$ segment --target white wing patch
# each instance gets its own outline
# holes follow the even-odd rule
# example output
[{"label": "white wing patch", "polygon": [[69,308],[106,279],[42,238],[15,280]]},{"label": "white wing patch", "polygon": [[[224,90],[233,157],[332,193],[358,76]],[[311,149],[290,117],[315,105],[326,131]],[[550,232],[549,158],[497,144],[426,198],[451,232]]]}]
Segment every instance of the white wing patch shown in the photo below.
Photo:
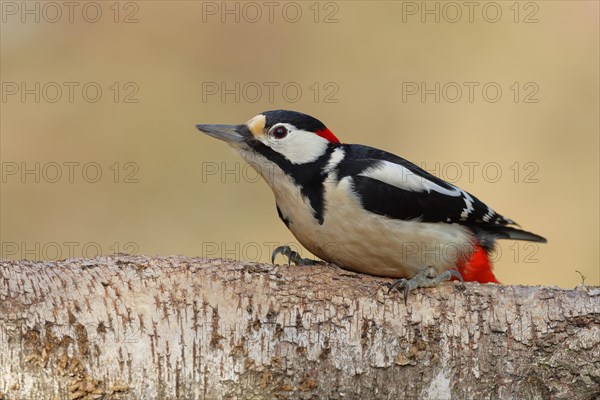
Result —
[{"label": "white wing patch", "polygon": [[489,222],[495,213],[495,211],[488,206],[488,210],[486,214],[483,216],[482,220],[485,222]]},{"label": "white wing patch", "polygon": [[466,206],[463,210],[460,216],[461,220],[467,220],[468,217],[470,213],[474,211],[473,202],[473,198],[467,193],[459,189],[462,193],[463,193]]},{"label": "white wing patch", "polygon": [[[367,169],[358,175],[372,178],[404,190],[416,192],[425,192],[429,193],[433,191],[443,195],[454,197],[460,197],[464,200],[465,206],[460,215],[460,220],[467,220],[470,214],[475,211],[474,205],[475,201],[470,194],[457,187],[450,185],[451,189],[445,188],[421,175],[410,170],[404,166],[387,161],[380,161],[375,165]],[[488,220],[495,212],[488,207],[488,214],[485,214]]]},{"label": "white wing patch", "polygon": [[345,155],[345,151],[340,147],[337,147],[333,152],[330,157],[328,162],[324,170],[327,173],[329,173],[335,169],[340,162],[344,159]]},{"label": "white wing patch", "polygon": [[387,161],[381,161],[358,175],[372,178],[407,191],[422,192],[427,192],[434,191],[448,196],[457,197],[463,195],[463,191],[455,187],[451,189],[447,189],[411,171],[404,166]]}]

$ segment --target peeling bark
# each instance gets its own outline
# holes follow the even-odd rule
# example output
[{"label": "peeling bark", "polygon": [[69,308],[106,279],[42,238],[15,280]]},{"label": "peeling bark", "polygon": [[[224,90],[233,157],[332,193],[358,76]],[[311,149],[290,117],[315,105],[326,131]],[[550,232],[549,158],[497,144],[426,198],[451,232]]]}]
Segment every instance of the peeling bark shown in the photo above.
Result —
[{"label": "peeling bark", "polygon": [[133,256],[115,256],[53,262],[3,261],[0,265],[0,399],[75,399],[186,398],[215,399],[291,398],[498,399],[593,399],[600,395],[600,288],[561,289],[546,287],[527,287],[452,283],[411,293],[406,307],[400,293],[387,294],[386,280],[345,271],[333,266],[295,267],[183,257],[154,258]]}]

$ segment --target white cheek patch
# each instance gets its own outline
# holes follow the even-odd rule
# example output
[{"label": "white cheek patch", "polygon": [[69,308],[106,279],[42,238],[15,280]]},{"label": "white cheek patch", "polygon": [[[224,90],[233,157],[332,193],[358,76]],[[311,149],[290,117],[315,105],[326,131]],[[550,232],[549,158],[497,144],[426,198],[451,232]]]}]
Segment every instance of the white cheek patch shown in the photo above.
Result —
[{"label": "white cheek patch", "polygon": [[282,139],[276,139],[272,137],[266,137],[262,139],[263,143],[284,156],[291,162],[295,164],[302,164],[312,162],[316,160],[323,155],[326,151],[329,143],[326,139],[311,132],[300,130],[289,124],[278,124],[285,126],[289,131],[288,136]]}]

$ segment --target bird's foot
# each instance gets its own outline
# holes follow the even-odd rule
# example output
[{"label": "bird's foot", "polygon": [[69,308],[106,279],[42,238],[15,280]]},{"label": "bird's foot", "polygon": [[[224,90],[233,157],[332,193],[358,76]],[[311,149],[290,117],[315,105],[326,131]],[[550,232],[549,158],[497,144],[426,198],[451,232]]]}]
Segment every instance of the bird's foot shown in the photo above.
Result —
[{"label": "bird's foot", "polygon": [[271,259],[273,264],[275,263],[275,259],[278,254],[281,254],[288,259],[288,265],[291,265],[292,262],[296,265],[310,266],[315,265],[321,263],[317,260],[315,260],[306,258],[302,258],[296,251],[292,250],[290,246],[285,245],[277,247],[273,252]]},{"label": "bird's foot", "polygon": [[457,270],[447,270],[439,274],[438,275],[436,269],[430,266],[416,274],[413,278],[409,279],[402,278],[394,282],[390,287],[388,293],[390,293],[392,289],[397,288],[399,290],[403,289],[404,299],[405,305],[407,302],[408,294],[415,289],[432,287],[436,286],[442,282],[450,280],[455,277],[462,282],[464,282],[462,275]]}]

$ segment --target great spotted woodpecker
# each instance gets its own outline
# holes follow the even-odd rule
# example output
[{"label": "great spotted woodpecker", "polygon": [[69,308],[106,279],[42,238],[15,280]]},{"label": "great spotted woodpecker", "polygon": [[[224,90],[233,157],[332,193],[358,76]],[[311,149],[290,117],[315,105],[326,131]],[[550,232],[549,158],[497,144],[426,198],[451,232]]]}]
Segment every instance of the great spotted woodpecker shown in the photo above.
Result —
[{"label": "great spotted woodpecker", "polygon": [[[274,193],[278,215],[300,243],[317,257],[346,269],[378,276],[415,279],[397,281],[405,290],[405,297],[412,288],[431,286],[454,276],[467,281],[497,282],[488,255],[494,248],[496,239],[508,239],[547,242],[544,237],[509,226],[517,224],[497,213],[471,194],[429,173],[399,156],[368,146],[353,144],[342,144],[326,126],[314,117],[294,111],[278,110],[261,113],[242,125],[196,125],[204,133],[227,142],[263,177]],[[297,264],[308,264],[287,246],[277,248],[272,257],[281,252]]]}]

